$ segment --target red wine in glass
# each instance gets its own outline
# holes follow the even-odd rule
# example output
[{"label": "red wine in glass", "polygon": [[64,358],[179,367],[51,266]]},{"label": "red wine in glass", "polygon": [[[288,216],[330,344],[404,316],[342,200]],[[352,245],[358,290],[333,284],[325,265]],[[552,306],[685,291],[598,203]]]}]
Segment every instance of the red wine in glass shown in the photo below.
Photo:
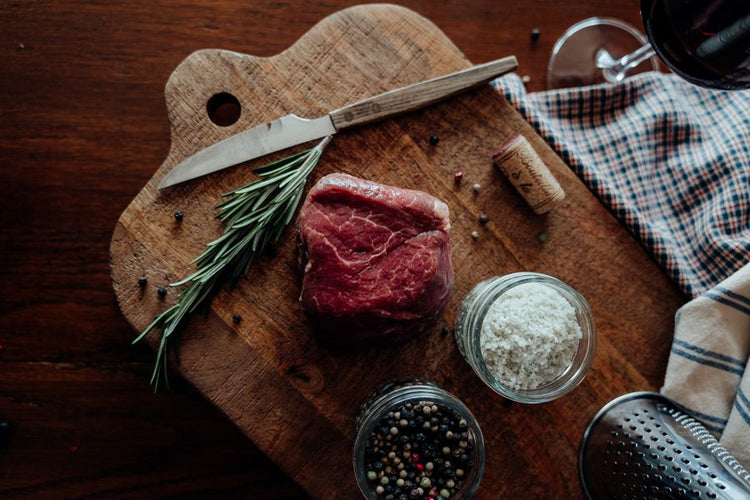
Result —
[{"label": "red wine in glass", "polygon": [[558,88],[620,81],[627,76],[645,70],[658,69],[655,54],[675,73],[691,83],[708,88],[737,90],[750,88],[750,0],[641,0],[641,14],[648,38],[643,37],[637,29],[619,20],[606,18],[591,18],[580,22],[568,29],[555,45],[547,70],[547,88]]},{"label": "red wine in glass", "polygon": [[750,88],[750,0],[641,0],[641,13],[648,38],[658,55],[670,69],[689,82],[703,87],[734,90]]}]

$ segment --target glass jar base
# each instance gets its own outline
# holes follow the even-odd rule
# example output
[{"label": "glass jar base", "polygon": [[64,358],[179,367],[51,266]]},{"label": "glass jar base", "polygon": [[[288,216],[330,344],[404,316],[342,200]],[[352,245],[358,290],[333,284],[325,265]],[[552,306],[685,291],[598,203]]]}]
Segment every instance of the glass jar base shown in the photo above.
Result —
[{"label": "glass jar base", "polygon": [[[555,43],[547,68],[546,85],[547,90],[599,84],[608,81],[603,70],[597,66],[597,59],[604,50],[615,60],[631,53],[647,44],[648,40],[638,29],[620,20],[600,17],[593,17],[581,21],[570,27]],[[647,61],[629,70],[628,75],[659,69],[658,57],[652,57]]]}]

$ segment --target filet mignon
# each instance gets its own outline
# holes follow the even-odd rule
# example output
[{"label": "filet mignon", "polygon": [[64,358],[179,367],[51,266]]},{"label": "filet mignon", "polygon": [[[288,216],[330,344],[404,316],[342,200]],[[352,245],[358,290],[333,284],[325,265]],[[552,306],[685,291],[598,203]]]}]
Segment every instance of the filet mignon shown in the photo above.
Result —
[{"label": "filet mignon", "polygon": [[450,224],[448,207],[445,203],[423,192],[383,185],[344,174],[332,174],[322,178],[311,189],[301,209],[297,224],[304,275],[300,300],[304,311],[317,327],[335,339],[358,340],[387,336],[397,337],[419,332],[434,319],[448,301],[454,278],[450,254],[449,232]]}]

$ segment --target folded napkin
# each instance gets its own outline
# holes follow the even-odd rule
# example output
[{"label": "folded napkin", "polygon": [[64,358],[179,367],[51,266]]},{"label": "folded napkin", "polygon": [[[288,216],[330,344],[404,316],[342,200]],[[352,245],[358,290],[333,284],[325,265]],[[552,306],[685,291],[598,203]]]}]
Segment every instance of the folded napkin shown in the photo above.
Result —
[{"label": "folded napkin", "polygon": [[637,75],[618,83],[532,93],[527,93],[518,75],[512,73],[492,82],[536,129],[600,199],[643,244],[684,292],[693,298],[713,287],[750,260],[750,91],[711,91],[694,86],[673,75],[651,72]]},{"label": "folded napkin", "polygon": [[717,286],[680,308],[676,315],[675,333],[662,392],[682,405],[709,430],[720,436],[720,443],[746,467],[750,467],[750,370],[746,369],[750,355],[750,263]]},{"label": "folded napkin", "polygon": [[673,343],[662,392],[679,402],[719,438],[721,443],[746,467],[750,469],[750,370],[746,370],[750,353],[750,259],[750,91],[712,91],[696,87],[675,76],[651,72],[637,75],[619,83],[533,93],[528,93],[515,73],[496,80],[492,83],[512,103],[624,225],[642,242],[664,269],[686,294],[695,298],[678,310]]}]

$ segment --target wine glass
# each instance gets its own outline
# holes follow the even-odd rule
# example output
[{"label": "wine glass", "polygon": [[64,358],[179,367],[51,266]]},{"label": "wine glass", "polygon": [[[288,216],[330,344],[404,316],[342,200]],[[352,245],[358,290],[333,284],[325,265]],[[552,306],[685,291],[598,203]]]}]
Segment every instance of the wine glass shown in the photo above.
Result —
[{"label": "wine glass", "polygon": [[589,18],[570,27],[555,44],[547,69],[547,88],[551,89],[620,81],[629,75],[646,70],[658,70],[658,56],[673,72],[691,83],[708,88],[733,90],[750,88],[750,0],[641,0],[641,15],[648,39],[631,25],[612,18]]}]

